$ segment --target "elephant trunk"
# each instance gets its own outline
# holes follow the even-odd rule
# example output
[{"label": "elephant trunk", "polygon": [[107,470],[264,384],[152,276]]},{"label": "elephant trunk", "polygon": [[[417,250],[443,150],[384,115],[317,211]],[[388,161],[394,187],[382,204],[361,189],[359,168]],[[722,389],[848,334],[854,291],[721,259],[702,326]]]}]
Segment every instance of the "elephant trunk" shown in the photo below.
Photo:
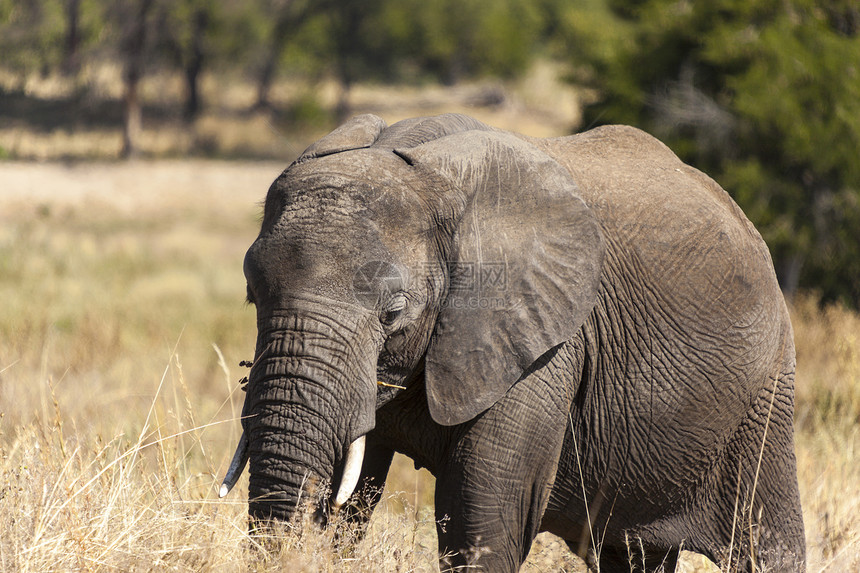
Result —
[{"label": "elephant trunk", "polygon": [[[351,443],[348,450],[342,474],[334,500],[333,509],[337,510],[345,503],[354,491],[359,479],[364,457],[366,436],[362,435]],[[232,460],[219,491],[219,498],[225,497],[234,486],[248,461],[249,455],[247,437],[243,431]]]},{"label": "elephant trunk", "polygon": [[344,504],[357,483],[362,463],[364,435],[373,428],[375,416],[375,357],[357,352],[361,345],[349,342],[356,337],[345,335],[341,321],[337,333],[323,321],[288,317],[260,329],[257,358],[251,372],[243,415],[247,439],[247,454],[250,460],[249,513],[253,520],[288,519],[307,502],[322,501],[320,494],[328,493],[328,485],[333,490],[330,505],[335,509]]},{"label": "elephant trunk", "polygon": [[[338,461],[342,430],[326,427],[324,423],[313,423],[328,419],[333,414],[327,409],[318,411],[301,404],[284,402],[255,409],[256,417],[251,424],[248,441],[250,464],[249,495],[249,514],[256,520],[277,519],[288,519],[300,506],[305,495],[313,496],[332,479],[335,465]],[[298,385],[303,381],[284,379],[284,386]]]}]

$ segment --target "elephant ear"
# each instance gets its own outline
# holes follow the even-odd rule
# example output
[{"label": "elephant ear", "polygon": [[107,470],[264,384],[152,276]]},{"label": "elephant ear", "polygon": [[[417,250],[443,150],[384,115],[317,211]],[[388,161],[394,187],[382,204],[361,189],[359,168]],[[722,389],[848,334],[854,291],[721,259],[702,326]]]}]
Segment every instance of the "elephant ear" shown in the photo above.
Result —
[{"label": "elephant ear", "polygon": [[302,163],[311,159],[356,149],[367,148],[374,144],[379,136],[387,127],[386,122],[377,116],[370,114],[364,114],[353,118],[309,146],[293,164]]},{"label": "elephant ear", "polygon": [[449,426],[470,420],[499,400],[542,355],[575,335],[596,303],[604,252],[602,233],[594,215],[581,199],[570,173],[534,146],[513,135],[501,132],[468,131],[395,152],[409,163],[435,171],[452,185],[438,206],[440,213],[454,213],[452,244],[447,252],[448,292],[426,355],[425,376],[429,410],[435,422]]}]

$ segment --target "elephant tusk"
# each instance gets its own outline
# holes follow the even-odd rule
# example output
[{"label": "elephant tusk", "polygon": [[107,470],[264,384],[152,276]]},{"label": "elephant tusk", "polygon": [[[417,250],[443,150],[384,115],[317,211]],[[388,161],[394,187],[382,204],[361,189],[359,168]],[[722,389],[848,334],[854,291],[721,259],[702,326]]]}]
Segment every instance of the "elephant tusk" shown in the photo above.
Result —
[{"label": "elephant tusk", "polygon": [[334,501],[333,508],[335,512],[344,504],[351,495],[355,489],[359,479],[361,471],[365,449],[365,436],[361,436],[350,444],[347,454],[343,473],[338,491]]},{"label": "elephant tusk", "polygon": [[248,440],[244,431],[241,436],[235,452],[219,491],[219,498],[225,497],[237,482],[249,458],[248,445]]}]

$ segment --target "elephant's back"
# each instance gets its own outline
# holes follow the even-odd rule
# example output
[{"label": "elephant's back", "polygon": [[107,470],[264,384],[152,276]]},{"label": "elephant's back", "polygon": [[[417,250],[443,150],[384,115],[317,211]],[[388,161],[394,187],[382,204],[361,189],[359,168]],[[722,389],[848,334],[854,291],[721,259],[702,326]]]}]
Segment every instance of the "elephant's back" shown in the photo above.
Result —
[{"label": "elephant's back", "polygon": [[730,240],[743,254],[743,261],[731,260],[766,271],[766,280],[775,279],[768,249],[758,232],[729,195],[712,179],[698,170],[685,164],[663,143],[642,131],[628,126],[605,126],[578,135],[562,138],[543,140],[543,149],[571,172],[583,199],[596,214],[604,228],[620,246],[632,247],[641,255],[649,257],[653,263],[671,263],[676,249],[686,252],[693,246],[700,246],[699,254],[706,258],[705,248],[718,246],[722,240]]},{"label": "elephant's back", "polygon": [[721,317],[731,316],[747,307],[775,301],[770,310],[776,312],[784,306],[768,248],[755,228],[727,193],[707,175],[685,164],[665,145],[640,130],[625,126],[605,126],[571,137],[543,140],[542,148],[571,172],[583,199],[599,220],[606,240],[608,265],[616,265],[618,272],[628,272],[675,300],[675,304],[690,310],[698,307],[717,308],[713,313]]},{"label": "elephant's back", "polygon": [[[767,246],[740,209],[720,186],[701,172],[681,162],[664,144],[637,129],[620,126],[608,126],[567,138],[545,140],[538,144],[570,171],[579,187],[582,198],[600,220],[606,243],[606,257],[600,315],[599,335],[610,339],[604,341],[617,347],[624,337],[642,342],[639,346],[626,344],[629,352],[610,368],[647,379],[678,393],[678,377],[694,378],[681,383],[708,383],[723,408],[735,408],[742,413],[767,380],[792,366],[791,326]],[[676,410],[670,417],[684,415]]]}]

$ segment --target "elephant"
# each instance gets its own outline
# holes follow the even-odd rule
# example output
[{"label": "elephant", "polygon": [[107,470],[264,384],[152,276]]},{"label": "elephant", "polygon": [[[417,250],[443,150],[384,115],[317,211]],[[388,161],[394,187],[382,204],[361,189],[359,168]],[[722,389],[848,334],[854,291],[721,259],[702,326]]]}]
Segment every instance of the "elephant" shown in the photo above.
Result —
[{"label": "elephant", "polygon": [[673,571],[681,549],[698,552],[735,570],[804,571],[805,543],[795,461],[793,426],[795,357],[792,326],[766,244],[742,211],[715,181],[682,161],[660,141],[631,126],[605,126],[560,138],[534,138],[491,127],[465,115],[449,114],[387,123],[373,115],[358,115],[311,145],[273,183],[266,194],[260,232],[243,259],[249,302],[256,307],[258,335],[241,418],[243,434],[220,493],[223,497],[249,462],[249,522],[252,528],[291,519],[309,496],[309,483],[331,484],[317,517],[340,511],[361,529],[378,501],[395,451],[436,476],[435,507],[441,569],[469,566],[493,572],[518,571],[539,531],[552,531],[598,571]]}]

